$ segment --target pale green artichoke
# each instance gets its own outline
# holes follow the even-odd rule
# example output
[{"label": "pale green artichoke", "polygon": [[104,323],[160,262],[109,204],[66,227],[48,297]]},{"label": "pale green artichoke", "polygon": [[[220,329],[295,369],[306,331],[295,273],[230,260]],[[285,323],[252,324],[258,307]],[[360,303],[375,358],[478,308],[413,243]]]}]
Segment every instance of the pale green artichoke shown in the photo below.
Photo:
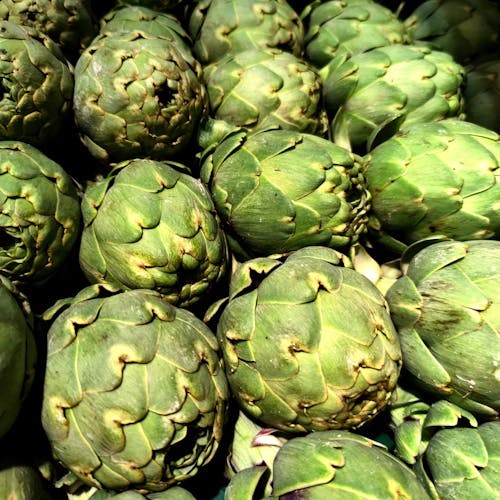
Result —
[{"label": "pale green artichoke", "polygon": [[44,318],[51,321],[48,333],[48,348],[43,395],[42,423],[55,458],[87,485],[119,491],[133,489],[144,493],[164,490],[196,475],[200,468],[212,460],[222,438],[229,393],[215,336],[204,323],[190,312],[167,303],[157,292],[146,290],[119,292],[109,287],[92,286],[82,290],[76,297],[59,301],[45,313]]},{"label": "pale green artichoke", "polygon": [[221,311],[217,321],[217,336],[223,352],[225,369],[232,392],[241,409],[260,423],[290,433],[299,433],[330,429],[353,429],[361,427],[381,412],[386,406],[396,385],[401,367],[401,353],[398,337],[382,293],[363,275],[342,265],[348,259],[332,249],[317,246],[303,248],[292,253],[283,261],[271,258],[255,258],[238,265],[232,275],[228,299],[215,304],[207,313],[207,318],[216,318],[215,312]]},{"label": "pale green artichoke", "polygon": [[171,303],[184,307],[191,306],[215,288],[224,279],[228,265],[228,253],[226,239],[208,190],[199,180],[184,172],[179,171],[180,164],[143,159],[137,159],[121,163],[105,178],[88,187],[82,200],[83,226],[79,256],[81,268],[91,282],[109,282],[123,289],[145,288],[156,290]]},{"label": "pale green artichoke", "polygon": [[500,290],[499,284],[500,254],[500,240],[476,240],[466,241],[442,240],[437,238],[418,242],[408,248],[402,257],[403,274],[387,291],[386,296],[394,323],[399,333],[403,355],[403,366],[413,385],[441,398],[449,401],[475,414],[490,418],[497,418],[500,410],[500,379],[498,375],[500,363]]}]

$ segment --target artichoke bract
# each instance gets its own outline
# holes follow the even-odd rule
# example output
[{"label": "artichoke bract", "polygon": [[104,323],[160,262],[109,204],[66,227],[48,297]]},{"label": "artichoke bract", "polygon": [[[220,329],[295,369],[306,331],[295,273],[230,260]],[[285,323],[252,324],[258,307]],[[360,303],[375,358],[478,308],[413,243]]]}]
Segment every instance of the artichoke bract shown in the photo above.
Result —
[{"label": "artichoke bract", "polygon": [[193,50],[195,55],[202,64],[207,64],[215,62],[228,53],[235,53],[250,49],[275,48],[290,52],[297,56],[302,56],[304,44],[304,28],[299,16],[295,10],[284,0],[200,0],[195,6],[189,18],[189,32],[193,40]]},{"label": "artichoke bract", "polygon": [[500,291],[498,275],[500,266],[500,242],[496,240],[473,240],[463,242],[433,238],[416,243],[409,247],[402,257],[402,263],[405,273],[387,291],[386,296],[394,323],[399,333],[403,355],[403,366],[413,385],[449,401],[473,413],[490,418],[498,416],[500,408],[500,379],[498,375],[500,363]]},{"label": "artichoke bract", "polygon": [[436,123],[415,124],[374,148],[365,158],[365,174],[367,187],[372,196],[372,211],[369,225],[371,238],[400,254],[411,243],[433,235],[442,235],[458,240],[500,238],[500,212],[499,208],[500,190],[500,136],[493,131],[472,123],[460,120],[447,119]]},{"label": "artichoke bract", "polygon": [[91,282],[110,282],[123,289],[145,288],[157,290],[170,302],[183,307],[192,305],[214,288],[225,276],[228,260],[227,242],[209,192],[201,182],[187,173],[177,170],[181,164],[143,159],[137,159],[120,163],[103,179],[88,187],[82,199],[83,227],[79,256],[81,268]]},{"label": "artichoke bract", "polygon": [[15,422],[23,403],[31,388],[36,368],[37,352],[33,331],[33,316],[27,299],[14,287],[10,281],[0,275],[0,385],[2,389],[2,396],[0,400],[0,438],[8,432]]},{"label": "artichoke bract", "polygon": [[0,4],[0,18],[18,24],[32,27],[39,31],[48,35],[57,45],[68,59],[74,62],[82,51],[91,41],[97,33],[97,24],[88,0],[3,0]]},{"label": "artichoke bract", "polygon": [[81,55],[75,66],[75,91],[73,103],[75,121],[83,143],[92,155],[105,164],[116,163],[134,158],[170,159],[179,155],[187,147],[200,120],[207,112],[207,96],[205,87],[201,80],[201,65],[181,45],[169,38],[139,30],[104,33],[98,35]]},{"label": "artichoke bract", "polygon": [[243,257],[264,256],[289,252],[305,246],[318,245],[346,249],[350,248],[364,231],[369,207],[369,196],[364,184],[364,179],[358,158],[347,150],[322,137],[290,130],[271,129],[249,132],[238,130],[228,135],[212,149],[208,149],[202,160],[201,178],[209,187],[217,210],[222,220],[231,247],[236,254]]},{"label": "artichoke bract", "polygon": [[233,394],[241,409],[261,423],[291,433],[297,433],[330,429],[352,429],[361,427],[385,408],[396,385],[401,367],[401,353],[398,336],[382,293],[365,276],[341,264],[350,262],[335,250],[318,246],[303,248],[290,254],[284,261],[267,257],[251,259],[237,266],[231,277],[229,296],[226,302],[219,301],[207,313],[207,318],[216,318],[215,313],[221,312],[217,322],[217,336],[222,349],[227,377]]},{"label": "artichoke bract", "polygon": [[437,50],[442,50],[451,54],[457,62],[465,63],[475,56],[489,52],[493,52],[498,49],[500,25],[500,10],[496,2],[489,0],[426,0],[417,5],[415,9],[404,21],[409,35],[413,42],[425,45]]},{"label": "artichoke bract", "polygon": [[326,132],[328,124],[326,113],[322,103],[322,83],[318,74],[307,62],[291,53],[276,49],[264,49],[260,50],[250,50],[227,56],[205,68],[204,72],[209,100],[209,114],[212,118],[251,130],[273,126],[321,135]]},{"label": "artichoke bract", "polygon": [[349,57],[341,55],[319,70],[323,80],[323,91],[326,109],[332,121],[332,137],[339,144],[365,154],[381,135],[384,140],[401,127],[406,127],[414,123],[435,121],[453,117],[461,117],[464,105],[462,89],[465,75],[465,68],[454,61],[450,54],[425,47],[396,44],[376,48]]},{"label": "artichoke bract", "polygon": [[[275,500],[289,498],[325,499],[330,498],[376,498],[393,499],[399,498],[424,500],[431,498],[410,468],[388,451],[386,447],[378,442],[357,434],[345,431],[324,430],[289,439],[278,451],[271,467],[272,481],[272,494],[262,496],[257,493],[253,496],[247,496],[243,498],[262,498],[266,500]],[[236,500],[243,497],[238,494],[240,490],[235,487],[237,478],[243,471],[235,476],[228,485],[226,500]]]},{"label": "artichoke bract", "polygon": [[0,141],[0,272],[14,282],[21,284],[32,283],[42,283],[51,277],[67,259],[80,234],[81,220],[80,201],[76,184],[68,173],[57,163],[33,146],[21,142],[9,141]]},{"label": "artichoke bract", "polygon": [[192,313],[169,304],[156,292],[149,290],[136,290],[121,292],[106,286],[111,295],[106,294],[106,288],[91,285],[72,298],[58,302],[43,315],[50,322],[42,411],[42,423],[56,459],[88,485],[115,490],[135,489],[143,492],[164,490],[196,475],[200,468],[212,459],[221,441],[229,394],[227,382],[221,365],[216,337],[208,327]]},{"label": "artichoke bract", "polygon": [[305,28],[304,49],[304,57],[315,66],[321,68],[330,62],[333,58],[342,54],[352,55],[375,48],[392,44],[405,43],[409,40],[404,23],[400,20],[394,12],[377,2],[369,0],[350,0],[346,2],[342,0],[322,1],[316,0],[309,3],[301,14],[301,18]]},{"label": "artichoke bract", "polygon": [[71,112],[74,84],[72,71],[60,53],[52,50],[51,40],[40,39],[37,33],[8,21],[0,20],[0,140],[18,140],[40,147],[52,143],[63,129]]}]

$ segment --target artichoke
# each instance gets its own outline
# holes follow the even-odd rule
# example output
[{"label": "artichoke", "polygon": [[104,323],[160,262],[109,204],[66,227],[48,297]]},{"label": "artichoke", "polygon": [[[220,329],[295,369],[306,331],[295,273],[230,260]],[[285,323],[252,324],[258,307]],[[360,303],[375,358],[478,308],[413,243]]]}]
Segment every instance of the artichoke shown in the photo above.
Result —
[{"label": "artichoke", "polygon": [[134,30],[99,34],[79,58],[75,67],[75,79],[74,112],[76,124],[83,143],[94,157],[106,164],[115,163],[133,158],[171,159],[186,149],[200,119],[207,113],[207,98],[205,86],[201,81],[201,66],[182,46],[170,38],[151,34],[143,30]]},{"label": "artichoke", "polygon": [[184,307],[192,305],[214,288],[225,276],[228,259],[227,243],[209,193],[201,182],[187,173],[178,170],[182,165],[171,162],[162,162],[145,159],[138,159],[119,163],[104,180],[98,181],[87,189],[82,200],[83,226],[79,258],[82,269],[91,282],[109,282],[123,289],[147,288],[157,290],[171,303]]},{"label": "artichoke", "polygon": [[474,240],[461,242],[436,238],[418,242],[408,247],[402,258],[402,266],[405,272],[387,291],[386,296],[394,323],[400,335],[405,373],[409,373],[413,385],[449,401],[473,413],[489,418],[498,417],[500,406],[500,380],[498,373],[500,362],[500,289],[497,284],[500,265],[500,242],[495,240]]},{"label": "artichoke", "polygon": [[[266,500],[275,500],[289,498],[325,499],[330,498],[403,498],[424,500],[430,498],[416,476],[405,464],[390,453],[382,444],[357,434],[345,431],[324,430],[289,439],[278,451],[271,468],[272,480],[272,491],[270,495],[256,495],[261,492],[257,487],[255,496],[244,496],[244,498],[262,498]],[[228,485],[226,500],[236,500],[240,498],[239,475],[248,474],[252,469],[246,469],[235,476]]]},{"label": "artichoke", "polygon": [[213,458],[221,439],[229,394],[226,379],[221,365],[217,341],[210,329],[192,313],[169,304],[156,292],[149,290],[136,290],[117,292],[114,288],[95,286],[85,288],[73,298],[59,301],[43,315],[51,323],[48,332],[48,348],[43,395],[42,423],[56,459],[88,485],[117,491],[135,489],[142,493],[165,490],[192,477]]},{"label": "artichoke", "polygon": [[347,2],[340,0],[322,1],[316,0],[309,3],[302,13],[301,18],[305,28],[304,49],[304,57],[315,66],[320,68],[326,65],[335,57],[345,53],[349,56],[375,48],[393,44],[400,44],[408,42],[405,25],[394,12],[377,2],[369,0],[351,0]]},{"label": "artichoke", "polygon": [[365,153],[376,141],[385,140],[401,127],[406,127],[414,123],[435,121],[451,117],[460,117],[464,106],[462,90],[465,74],[465,68],[453,60],[452,56],[445,52],[409,45],[388,45],[348,57],[340,56],[334,59],[319,71],[324,81],[323,90],[327,111],[332,119],[332,132],[334,140],[340,145]]},{"label": "artichoke", "polygon": [[0,229],[1,233],[0,254],[0,272],[16,283],[42,283],[52,276],[67,259],[79,236],[81,222],[80,201],[75,182],[63,168],[36,148],[25,143],[10,141],[0,141]]},{"label": "artichoke", "polygon": [[498,111],[500,108],[500,54],[494,58],[483,60],[477,63],[467,67],[467,73],[466,84],[463,92],[465,100],[464,112],[468,121],[472,122],[494,131],[500,134],[500,117]]},{"label": "artichoke", "polygon": [[326,247],[305,247],[290,254],[284,261],[267,257],[255,258],[238,265],[232,275],[228,300],[216,303],[207,313],[207,318],[213,318],[221,311],[217,323],[217,336],[222,349],[225,369],[232,392],[240,408],[259,423],[290,433],[298,433],[331,429],[357,429],[372,419],[385,408],[396,385],[401,367],[401,354],[398,337],[382,294],[367,278],[352,269],[341,265],[348,262],[343,255]]},{"label": "artichoke", "polygon": [[[2,389],[2,397],[0,401],[0,438],[4,436],[11,428],[15,422],[23,403],[31,388],[34,378],[37,355],[37,350],[33,333],[33,317],[28,300],[5,278],[0,275],[0,385]],[[2,499],[9,496],[1,494]]]},{"label": "artichoke", "polygon": [[319,76],[308,63],[290,53],[277,49],[250,50],[227,56],[206,68],[204,72],[209,99],[209,113],[212,118],[225,121],[236,126],[244,127],[248,130],[262,129],[274,126],[322,136],[326,131],[328,122],[322,103],[322,83]]},{"label": "artichoke", "polygon": [[194,42],[193,50],[195,55],[202,64],[210,64],[220,59],[228,53],[235,53],[250,49],[277,48],[292,53],[298,57],[302,55],[304,44],[304,28],[297,12],[284,0],[200,0],[195,6],[189,18],[189,30]]},{"label": "artichoke", "polygon": [[497,50],[499,41],[500,21],[500,12],[497,2],[489,0],[428,0],[420,3],[415,9],[404,21],[409,35],[412,41],[436,49],[450,53],[459,63],[465,63],[476,56]]},{"label": "artichoke", "polygon": [[157,11],[144,6],[123,4],[119,4],[100,18],[100,28],[99,32],[102,34],[108,34],[120,31],[127,31],[136,30],[145,31],[152,35],[160,36],[172,39],[178,48],[191,54],[191,47],[192,43],[190,37],[180,22],[174,15],[164,12]]},{"label": "artichoke", "polygon": [[365,173],[367,186],[372,196],[372,207],[370,227],[371,238],[400,254],[411,243],[433,235],[442,235],[458,240],[500,238],[500,214],[498,201],[500,196],[500,146],[499,135],[493,131],[465,121],[448,119],[437,123],[416,124],[374,148],[365,158]]},{"label": "artichoke", "polygon": [[97,33],[97,24],[88,0],[1,0],[0,5],[0,18],[17,24],[31,27],[49,36],[57,45],[65,56],[71,61],[76,61],[82,51],[91,41]]},{"label": "artichoke", "polygon": [[201,178],[209,187],[217,210],[223,222],[232,250],[242,258],[286,253],[308,245],[319,245],[348,250],[365,230],[369,200],[358,158],[345,149],[322,137],[290,130],[264,129],[249,133],[240,129],[228,135],[202,158]]},{"label": "artichoke", "polygon": [[52,42],[39,36],[33,30],[29,30],[8,21],[0,20],[0,140],[18,140],[40,147],[47,145],[55,140],[65,125],[71,111],[74,83],[72,71],[60,53],[54,48]]},{"label": "artichoke", "polygon": [[48,493],[41,475],[34,465],[25,464],[22,460],[15,460],[11,461],[5,458],[0,463],[0,498],[11,500],[53,500],[53,496]]}]

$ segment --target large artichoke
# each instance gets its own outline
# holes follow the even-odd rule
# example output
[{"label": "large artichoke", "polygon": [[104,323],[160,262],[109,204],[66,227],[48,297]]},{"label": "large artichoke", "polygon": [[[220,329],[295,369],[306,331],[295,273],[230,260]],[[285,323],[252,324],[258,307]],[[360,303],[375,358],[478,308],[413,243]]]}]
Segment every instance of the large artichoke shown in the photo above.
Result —
[{"label": "large artichoke", "polygon": [[142,288],[153,289],[159,292],[170,302],[180,306],[190,306],[213,289],[225,275],[228,257],[226,240],[208,190],[198,179],[178,170],[180,164],[143,159],[137,159],[121,163],[104,179],[89,187],[83,196],[82,209],[84,222],[80,250],[80,264],[84,272],[92,282],[110,282],[124,289]]},{"label": "large artichoke", "polygon": [[[0,385],[2,389],[2,396],[0,400],[0,439],[8,432],[15,422],[23,402],[31,388],[35,372],[37,352],[33,331],[33,316],[27,299],[6,279],[0,275]],[[2,495],[3,499],[8,497]]]},{"label": "large artichoke", "polygon": [[209,319],[217,311],[221,311],[217,324],[217,335],[222,349],[227,377],[233,394],[241,409],[261,423],[291,433],[333,429],[357,429],[380,413],[386,406],[396,385],[401,365],[401,354],[398,337],[382,294],[366,277],[341,264],[347,260],[334,250],[323,247],[306,247],[289,255],[284,262],[271,258],[255,258],[238,265],[232,276],[228,301],[218,303],[206,314]]},{"label": "large artichoke", "polygon": [[95,487],[116,490],[136,489],[143,492],[164,490],[193,476],[213,458],[222,437],[229,393],[215,336],[204,323],[190,312],[167,303],[156,291],[134,290],[107,295],[97,285],[83,289],[75,298],[60,301],[45,313],[45,318],[52,321],[48,333],[48,349],[43,396],[42,423],[55,457],[85,483]]},{"label": "large artichoke", "polygon": [[209,187],[233,249],[240,256],[262,256],[292,251],[307,245],[320,245],[346,249],[353,245],[364,230],[369,206],[369,200],[358,158],[345,149],[322,137],[290,130],[265,129],[250,133],[241,130],[231,133],[213,149],[207,151],[202,163],[201,176]]},{"label": "large artichoke", "polygon": [[207,112],[207,97],[205,87],[201,80],[201,68],[198,62],[179,44],[170,38],[151,34],[143,30],[132,30],[99,34],[82,54],[75,67],[75,84],[74,107],[75,120],[83,141],[90,153],[104,163],[115,163],[133,158],[146,157],[163,160],[179,155],[188,145],[201,117]]},{"label": "large artichoke", "polygon": [[500,289],[499,284],[500,254],[500,242],[495,240],[474,240],[461,242],[452,240],[430,239],[410,246],[403,255],[402,260],[405,272],[387,291],[386,296],[393,320],[400,334],[405,372],[409,374],[412,384],[453,403],[469,411],[489,418],[498,417],[500,406],[500,380],[498,376],[500,363]]},{"label": "large artichoke", "polygon": [[301,14],[301,18],[305,28],[304,51],[304,57],[317,67],[321,68],[330,62],[333,58],[342,54],[352,55],[378,47],[393,44],[408,42],[405,25],[394,12],[377,2],[370,0],[334,0],[326,1],[316,0],[309,3]]},{"label": "large artichoke", "polygon": [[425,237],[440,234],[459,240],[495,238],[500,237],[500,214],[498,201],[500,196],[500,144],[499,135],[493,131],[465,121],[448,119],[435,123],[415,124],[374,148],[365,158],[365,173],[367,186],[372,196],[372,216],[370,226],[372,238],[400,253],[409,244]]},{"label": "large artichoke", "polygon": [[73,95],[74,83],[72,71],[60,53],[54,49],[50,40],[41,38],[34,32],[8,21],[0,20],[0,140],[12,139],[29,143],[39,147],[44,146],[54,141],[65,125],[71,109]]},{"label": "large artichoke", "polygon": [[337,57],[320,70],[324,83],[323,88],[326,108],[332,120],[332,132],[334,140],[340,144],[363,153],[382,136],[385,140],[400,127],[406,127],[414,123],[435,121],[451,117],[460,117],[464,106],[462,88],[466,70],[447,53],[418,46],[396,44],[377,48],[348,57]]},{"label": "large artichoke", "polygon": [[272,126],[320,135],[326,131],[328,122],[322,101],[322,83],[318,74],[307,62],[291,53],[276,49],[250,50],[230,55],[207,67],[204,72],[209,99],[209,113],[212,118],[225,121],[231,124],[249,129],[265,128]]},{"label": "large artichoke", "polygon": [[24,143],[11,141],[0,141],[0,272],[16,282],[23,283],[43,282],[54,274],[67,259],[80,233],[80,201],[74,181],[62,167],[34,147]]},{"label": "large artichoke", "polygon": [[500,10],[497,2],[490,0],[426,0],[417,5],[414,10],[405,20],[408,33],[413,42],[428,46],[437,50],[442,50],[449,53],[460,63],[464,63],[476,56],[497,50],[499,41],[500,21]]},{"label": "large artichoke", "polygon": [[[261,498],[269,500],[304,498],[321,500],[330,499],[376,498],[381,499],[406,499],[425,500],[430,498],[416,476],[409,467],[393,455],[380,443],[354,433],[330,430],[310,433],[306,436],[294,437],[285,442],[278,451],[269,472],[272,476],[272,493],[262,495],[258,480],[255,489],[248,494],[249,477],[264,476],[261,470],[267,468],[263,466],[253,468],[257,474],[250,468],[237,474],[229,483],[226,495],[226,500],[237,500],[241,498]],[[243,490],[248,495],[242,496]]]},{"label": "large artichoke", "polygon": [[302,56],[304,41],[304,30],[299,14],[284,0],[202,0],[197,3],[190,16],[189,23],[189,31],[193,39],[194,45],[193,50],[199,61],[204,64],[215,62],[228,53],[235,53],[250,49],[277,48],[290,52],[297,56]]}]

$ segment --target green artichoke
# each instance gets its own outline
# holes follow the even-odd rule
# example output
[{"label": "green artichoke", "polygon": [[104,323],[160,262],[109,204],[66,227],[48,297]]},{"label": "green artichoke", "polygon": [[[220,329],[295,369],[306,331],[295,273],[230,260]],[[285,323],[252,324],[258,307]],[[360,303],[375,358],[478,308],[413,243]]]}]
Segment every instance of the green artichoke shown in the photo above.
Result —
[{"label": "green artichoke", "polygon": [[10,141],[0,141],[0,229],[1,233],[0,254],[0,272],[16,283],[42,283],[52,276],[67,259],[79,236],[81,223],[80,202],[75,182],[63,168],[36,148],[25,143]]},{"label": "green artichoke", "polygon": [[172,39],[178,48],[191,54],[191,47],[192,43],[190,37],[180,22],[174,15],[164,12],[157,11],[147,7],[138,5],[119,4],[100,18],[100,33],[110,34],[119,31],[129,31],[136,30],[145,31],[152,35],[160,36]]},{"label": "green artichoke", "polygon": [[498,417],[500,406],[500,380],[499,376],[500,356],[500,288],[497,283],[500,264],[500,242],[495,240],[474,240],[461,242],[452,240],[430,239],[410,246],[402,257],[402,266],[405,272],[387,291],[386,296],[394,323],[400,335],[405,373],[409,373],[413,385],[449,401],[473,413],[489,418]]},{"label": "green artichoke", "polygon": [[316,67],[321,68],[330,62],[333,58],[342,54],[352,55],[378,47],[394,44],[400,44],[408,42],[405,25],[394,12],[377,2],[369,0],[338,0],[324,1],[316,0],[309,3],[302,13],[301,18],[305,28],[304,49],[304,57]]},{"label": "green artichoke", "polygon": [[374,148],[365,158],[365,173],[367,186],[372,196],[371,221],[369,225],[371,238],[400,254],[411,243],[433,235],[442,235],[458,240],[500,238],[500,181],[500,146],[499,135],[493,131],[465,121],[448,119],[435,123],[416,124]]},{"label": "green artichoke", "polygon": [[207,97],[205,87],[201,80],[201,66],[181,45],[169,38],[137,30],[99,34],[81,55],[75,67],[74,115],[83,143],[94,157],[106,164],[115,163],[133,158],[171,159],[186,149],[200,120],[207,112]]},{"label": "green artichoke", "polygon": [[[229,394],[226,378],[222,369],[217,341],[210,329],[192,313],[169,304],[156,292],[149,290],[134,290],[117,293],[115,289],[96,285],[84,289],[72,299],[58,301],[43,317],[51,322],[48,332],[48,348],[43,396],[42,423],[55,457],[85,483],[95,487],[116,490],[136,489],[140,492],[161,491],[192,477],[213,458],[221,439]],[[114,293],[105,295],[105,288]]]},{"label": "green artichoke", "polygon": [[179,171],[180,164],[143,159],[137,159],[121,163],[104,179],[87,188],[82,201],[83,227],[79,257],[82,270],[91,282],[109,282],[123,289],[147,288],[157,290],[171,303],[184,307],[192,305],[214,288],[225,276],[228,260],[227,243],[209,193],[203,184],[189,174]]},{"label": "green artichoke", "polygon": [[323,81],[323,90],[326,109],[332,119],[332,132],[334,140],[340,145],[365,153],[378,141],[387,139],[399,128],[408,126],[414,123],[434,121],[452,117],[460,117],[464,106],[462,90],[466,70],[447,53],[417,46],[407,45],[388,45],[357,54],[350,57],[340,56],[334,59],[319,71]]},{"label": "green artichoke", "polygon": [[[31,388],[33,381],[37,356],[37,351],[33,334],[33,316],[27,299],[5,278],[0,275],[0,385],[2,389],[2,397],[0,401],[0,438],[4,436],[11,428],[15,422],[23,403]],[[0,498],[8,498],[8,495],[1,494]]]},{"label": "green artichoke", "polygon": [[0,140],[16,140],[26,142],[39,147],[44,146],[54,141],[65,125],[71,111],[74,85],[73,74],[67,63],[53,47],[51,41],[38,36],[33,30],[29,30],[8,21],[0,20]]},{"label": "green artichoke", "polygon": [[489,0],[428,0],[420,3],[415,9],[404,21],[409,35],[413,42],[425,45],[437,50],[441,50],[449,53],[460,63],[468,62],[472,58],[498,49],[500,25],[500,12],[497,2]]},{"label": "green artichoke", "polygon": [[273,126],[313,134],[322,135],[327,131],[328,121],[322,102],[322,83],[320,77],[308,63],[289,52],[285,52],[279,49],[268,49],[256,50],[252,49],[227,56],[205,68],[204,74],[209,98],[209,113],[212,118],[251,130],[266,128]]},{"label": "green artichoke", "polygon": [[[280,448],[271,467],[272,478],[272,493],[263,497],[257,487],[255,497],[246,496],[243,498],[262,498],[266,500],[301,498],[320,500],[331,498],[338,499],[342,498],[413,499],[424,500],[430,498],[416,476],[405,464],[390,453],[382,444],[357,434],[345,431],[326,430],[310,433],[305,436],[291,438]],[[237,500],[242,498],[238,482],[239,475],[249,473],[249,468],[237,474],[228,485],[226,500]]]},{"label": "green artichoke", "polygon": [[466,84],[463,92],[465,100],[464,112],[468,121],[472,122],[494,131],[500,134],[500,116],[498,112],[500,108],[500,55],[493,58],[481,61],[477,63],[467,67]]},{"label": "green artichoke", "polygon": [[97,33],[97,24],[88,0],[1,0],[0,5],[0,18],[17,24],[31,27],[49,36],[57,45],[68,59],[74,62],[83,50],[91,41]]},{"label": "green artichoke", "polygon": [[34,465],[25,463],[21,460],[9,460],[6,456],[0,463],[0,498],[11,500],[53,500],[52,494],[51,496],[45,487],[45,483],[40,473]]},{"label": "green artichoke", "polygon": [[189,18],[189,31],[193,39],[194,44],[193,48],[195,55],[202,64],[209,64],[218,60],[228,53],[235,53],[250,49],[277,48],[290,52],[297,56],[302,56],[304,44],[304,28],[297,12],[284,0],[200,0],[195,6]]},{"label": "green artichoke", "polygon": [[352,429],[361,427],[385,408],[396,385],[401,365],[401,353],[398,338],[382,293],[366,278],[352,269],[340,265],[347,259],[336,251],[323,247],[306,247],[290,254],[284,261],[264,257],[251,259],[237,266],[232,275],[228,300],[214,305],[207,313],[207,318],[215,317],[217,311],[221,311],[217,324],[217,336],[223,352],[225,369],[232,392],[241,409],[260,423],[291,433],[305,432],[329,429]]},{"label": "green artichoke", "polygon": [[240,129],[228,135],[202,158],[201,178],[209,187],[217,210],[224,224],[231,247],[235,253],[243,258],[285,253],[310,245],[319,245],[348,250],[365,230],[369,200],[358,158],[345,149],[322,137],[290,130],[264,129],[249,133]]}]

